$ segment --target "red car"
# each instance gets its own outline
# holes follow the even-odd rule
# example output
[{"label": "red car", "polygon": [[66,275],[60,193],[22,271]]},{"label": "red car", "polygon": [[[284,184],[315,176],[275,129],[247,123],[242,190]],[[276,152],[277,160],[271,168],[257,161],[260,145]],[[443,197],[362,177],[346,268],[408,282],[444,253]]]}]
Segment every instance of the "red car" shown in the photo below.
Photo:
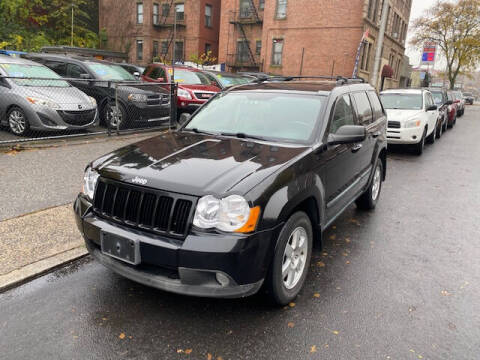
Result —
[{"label": "red car", "polygon": [[[208,77],[200,71],[196,69],[184,66],[175,66],[174,72],[175,81],[178,85],[177,100],[177,111],[178,115],[185,113],[193,113],[199,107],[207,101],[217,93],[222,90],[214,85]],[[172,78],[173,70],[171,66],[157,63],[153,63],[147,67],[142,76],[142,80],[147,82],[170,83]],[[170,87],[165,85],[167,89]]]},{"label": "red car", "polygon": [[447,91],[448,119],[448,127],[452,127],[456,124],[458,108],[458,104],[456,101],[455,94],[451,91]]}]

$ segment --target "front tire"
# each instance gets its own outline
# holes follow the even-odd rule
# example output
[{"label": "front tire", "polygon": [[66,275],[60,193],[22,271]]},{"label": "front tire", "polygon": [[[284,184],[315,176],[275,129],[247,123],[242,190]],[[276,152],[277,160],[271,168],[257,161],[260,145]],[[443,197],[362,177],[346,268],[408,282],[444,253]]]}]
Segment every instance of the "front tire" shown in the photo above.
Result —
[{"label": "front tire", "polygon": [[105,125],[111,129],[116,130],[117,128],[117,120],[118,122],[118,129],[125,129],[127,126],[127,113],[124,106],[120,103],[119,106],[117,118],[113,115],[115,114],[116,106],[106,103],[103,108],[103,118]]},{"label": "front tire", "polygon": [[437,128],[436,135],[437,139],[440,139],[442,137],[444,125],[442,120]]},{"label": "front tire", "polygon": [[425,142],[426,134],[427,130],[425,129],[424,131],[421,139],[420,142],[414,145],[414,153],[419,156],[421,156],[423,153],[425,146]]},{"label": "front tire", "polygon": [[435,128],[432,132],[427,138],[427,142],[430,144],[434,144],[436,139],[436,135],[438,126],[437,124]]},{"label": "front tire", "polygon": [[279,305],[286,305],[296,298],[303,286],[309,270],[313,244],[313,234],[312,225],[310,220],[306,213],[302,212],[295,212],[288,220],[282,229],[279,236],[277,245],[274,256],[266,281],[266,288],[273,301]]},{"label": "front tire", "polygon": [[17,107],[12,107],[14,108],[10,109],[7,115],[7,120],[9,128],[12,133],[17,136],[24,136],[28,134],[30,128],[30,124],[27,117],[25,113],[21,108]]},{"label": "front tire", "polygon": [[383,164],[380,158],[379,160],[378,158],[374,174],[370,185],[366,192],[365,192],[356,200],[356,204],[359,209],[366,210],[373,210],[376,206],[377,203],[380,196],[382,184],[383,174]]}]

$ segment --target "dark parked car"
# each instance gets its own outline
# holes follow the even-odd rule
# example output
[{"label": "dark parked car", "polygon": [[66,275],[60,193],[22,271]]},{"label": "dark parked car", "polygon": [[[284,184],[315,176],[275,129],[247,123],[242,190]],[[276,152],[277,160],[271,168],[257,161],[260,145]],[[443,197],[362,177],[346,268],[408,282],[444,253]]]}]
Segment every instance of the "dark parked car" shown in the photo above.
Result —
[{"label": "dark parked car", "polygon": [[215,82],[218,87],[222,89],[225,89],[232,86],[241,85],[247,84],[253,82],[257,78],[250,76],[246,75],[236,74],[226,72],[210,71],[201,71],[213,82]]},{"label": "dark parked car", "polygon": [[447,91],[448,107],[448,127],[452,128],[456,123],[459,110],[458,109],[458,102],[456,101],[456,97],[453,91],[449,90]]},{"label": "dark parked car", "polygon": [[466,104],[473,105],[475,99],[472,93],[470,92],[464,92],[463,94],[463,98]]},{"label": "dark parked car", "polygon": [[369,85],[356,83],[344,79],[340,81],[309,81],[271,82],[234,87],[215,96],[179,129],[120,149],[93,161],[86,169],[84,190],[77,198],[74,205],[78,227],[84,236],[88,250],[102,264],[123,276],[146,285],[177,293],[197,296],[234,298],[255,294],[263,285],[278,304],[285,304],[293,300],[302,288],[308,273],[314,240],[321,240],[323,231],[353,202],[361,209],[375,209],[386,172],[386,116],[375,90]]},{"label": "dark parked car", "polygon": [[465,101],[463,97],[463,95],[461,91],[452,91],[453,97],[454,97],[454,101],[457,105],[457,117],[461,117],[464,115],[465,109]]},{"label": "dark parked car", "polygon": [[122,83],[118,87],[118,98],[119,104],[118,115],[119,127],[124,128],[140,124],[147,124],[153,122],[168,122],[170,118],[170,96],[168,92],[159,86],[154,88],[143,84],[121,67],[111,63],[90,58],[35,54],[27,57],[32,60],[38,62],[50,68],[64,78],[77,80],[68,80],[71,84],[90,96],[96,99],[100,112],[100,118],[103,124],[108,124],[112,127],[117,127],[116,117],[113,116],[115,111],[115,101],[116,83]]},{"label": "dark parked car", "polygon": [[443,88],[433,88],[428,88],[432,95],[435,103],[437,105],[439,112],[439,117],[441,118],[442,126],[437,128],[437,138],[441,137],[443,132],[447,131],[449,117],[448,112],[449,106],[453,103],[448,100],[447,90]]}]

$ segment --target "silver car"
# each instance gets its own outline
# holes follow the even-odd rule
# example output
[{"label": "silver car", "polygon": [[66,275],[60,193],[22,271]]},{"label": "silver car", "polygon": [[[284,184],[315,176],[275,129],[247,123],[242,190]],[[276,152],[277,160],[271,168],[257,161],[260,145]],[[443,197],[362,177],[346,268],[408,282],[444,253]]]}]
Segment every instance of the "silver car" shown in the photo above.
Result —
[{"label": "silver car", "polygon": [[50,69],[37,63],[22,59],[0,55],[0,124],[8,126],[15,135],[25,135],[31,130],[52,131],[78,129],[83,129],[97,125],[98,121],[97,105],[95,100],[71,85]]}]

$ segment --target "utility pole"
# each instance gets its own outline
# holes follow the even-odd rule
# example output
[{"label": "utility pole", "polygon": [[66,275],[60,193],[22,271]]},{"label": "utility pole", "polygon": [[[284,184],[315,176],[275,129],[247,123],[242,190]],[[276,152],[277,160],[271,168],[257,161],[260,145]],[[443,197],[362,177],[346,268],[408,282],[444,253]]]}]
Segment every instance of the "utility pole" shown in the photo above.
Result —
[{"label": "utility pole", "polygon": [[74,43],[74,39],[73,41],[74,35],[74,4],[72,0],[71,18],[71,47],[73,47]]},{"label": "utility pole", "polygon": [[387,24],[389,9],[389,0],[384,0],[382,11],[381,24],[377,42],[375,58],[373,71],[371,79],[371,85],[375,87],[377,86],[379,74],[379,71],[381,60],[382,51],[385,33],[386,28]]}]

